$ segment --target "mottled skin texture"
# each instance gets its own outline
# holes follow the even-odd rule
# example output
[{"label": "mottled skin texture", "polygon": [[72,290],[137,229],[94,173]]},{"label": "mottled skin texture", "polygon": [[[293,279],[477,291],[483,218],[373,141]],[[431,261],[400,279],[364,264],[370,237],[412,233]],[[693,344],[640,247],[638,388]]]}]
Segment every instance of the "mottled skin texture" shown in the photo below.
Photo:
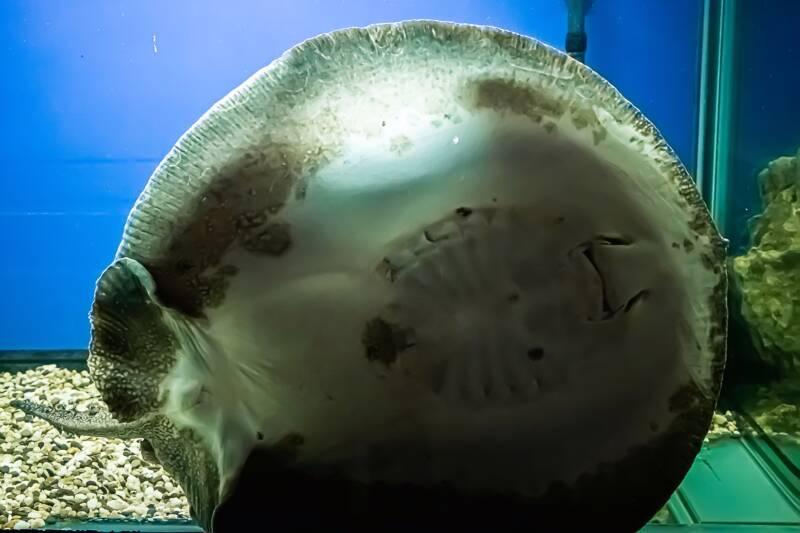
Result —
[{"label": "mottled skin texture", "polygon": [[254,147],[216,171],[219,176],[189,209],[193,220],[171,238],[167,253],[157,258],[142,261],[155,280],[159,297],[164,304],[191,317],[204,317],[204,308],[219,306],[224,300],[229,279],[238,273],[235,266],[224,263],[223,256],[231,247],[239,246],[256,255],[281,256],[291,245],[290,227],[280,221],[279,212],[291,194],[302,194],[298,177],[312,170],[313,164],[297,158],[297,148],[274,138],[266,150]]},{"label": "mottled skin texture", "polygon": [[[92,341],[90,349],[89,366],[95,383],[111,413],[89,416],[23,401],[13,401],[12,405],[49,422],[59,429],[76,434],[126,439],[143,438],[143,458],[161,464],[182,486],[193,485],[216,487],[219,483],[215,466],[205,447],[191,431],[178,429],[167,417],[156,413],[163,402],[159,396],[159,385],[174,360],[177,341],[173,333],[164,325],[161,307],[152,299],[153,283],[140,265],[124,258],[109,267],[98,282],[92,314]],[[192,511],[212,512],[203,502],[207,495],[197,491],[188,491],[187,495]],[[210,514],[195,517],[201,523],[210,523]]]},{"label": "mottled skin texture", "polygon": [[[13,405],[73,433],[124,438],[143,438],[143,454],[158,461],[183,486],[197,520],[206,530],[231,531],[243,511],[257,512],[259,523],[370,526],[377,530],[422,524],[469,529],[492,526],[541,527],[551,522],[566,529],[579,525],[614,523],[617,531],[634,531],[650,517],[679,482],[698,450],[709,423],[724,364],[725,306],[724,246],[689,176],[649,122],[594,73],[549,48],[524,37],[492,29],[423,21],[346,31],[305,42],[243,88],[231,94],[186,135],[158,168],[130,216],[116,262],[100,278],[93,307],[89,367],[111,415],[92,419],[23,401]],[[285,205],[305,199],[311,177],[338,154],[340,136],[348,122],[324,107],[315,110],[306,130],[293,123],[295,108],[348,79],[338,71],[319,67],[347,45],[353,61],[371,64],[378,55],[422,40],[434,47],[453,42],[462,43],[466,56],[502,50],[509,61],[556,72],[551,86],[530,87],[500,75],[471,79],[454,98],[471,110],[526,117],[553,135],[559,131],[556,122],[567,113],[574,129],[590,133],[594,147],[606,142],[608,133],[596,108],[632,128],[631,147],[649,141],[656,147],[652,157],[679,195],[677,208],[688,220],[688,233],[671,245],[687,255],[703,250],[699,263],[719,276],[708,301],[710,327],[699,348],[709,353],[707,381],[677,390],[670,399],[670,409],[677,415],[661,437],[631,452],[620,462],[601,465],[572,484],[554,483],[535,503],[510,494],[463,494],[447,484],[435,487],[377,484],[368,486],[331,472],[299,470],[293,462],[304,436],[289,434],[271,446],[259,446],[243,467],[243,477],[222,495],[216,455],[199,435],[164,416],[165,399],[160,387],[184,349],[181,324],[205,320],[210,311],[221,307],[239,268],[227,261],[232,250],[279,261],[296,245],[293,227],[285,221]],[[378,365],[391,366],[414,341],[413,332],[378,319],[364,324],[361,355]],[[592,106],[577,106],[561,96],[575,85],[592,94]],[[392,139],[387,149],[400,157],[414,149],[414,139],[399,134]],[[438,125],[458,123],[461,118],[443,106]],[[380,264],[377,272],[393,280],[397,267],[389,262]],[[534,362],[550,355],[532,346],[528,357]],[[641,475],[653,464],[660,465],[653,476]],[[472,208],[464,207],[456,216],[471,216]],[[274,102],[263,110],[261,101]]]},{"label": "mottled skin texture", "polygon": [[99,280],[91,313],[92,331],[89,366],[93,376],[103,376],[95,383],[104,401],[117,419],[124,422],[135,420],[157,410],[159,406],[159,386],[165,375],[174,364],[178,342],[174,334],[164,322],[162,309],[150,296],[137,273],[146,277],[140,266],[128,261],[122,261],[110,266]]}]

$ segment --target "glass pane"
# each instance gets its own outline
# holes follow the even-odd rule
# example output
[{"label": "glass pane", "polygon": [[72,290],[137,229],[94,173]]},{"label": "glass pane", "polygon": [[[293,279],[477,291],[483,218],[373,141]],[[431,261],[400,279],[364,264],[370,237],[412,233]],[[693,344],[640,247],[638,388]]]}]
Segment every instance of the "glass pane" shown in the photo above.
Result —
[{"label": "glass pane", "polygon": [[760,431],[774,442],[780,456],[794,466],[789,472],[800,473],[800,376],[800,253],[800,126],[800,105],[795,88],[800,81],[800,71],[786,67],[800,62],[800,52],[795,37],[800,8],[798,3],[736,2],[735,38],[730,44],[730,71],[723,88],[730,100],[729,128],[721,139],[720,149],[727,163],[727,173],[721,177],[724,191],[717,211],[725,233],[729,236],[733,275],[732,316],[726,398],[734,408],[743,410]]},{"label": "glass pane", "polygon": [[[85,1],[9,0],[0,2],[0,59],[7,82],[0,85],[0,98],[7,103],[0,126],[0,154],[8,186],[0,198],[0,248],[6,252],[0,270],[5,281],[0,326],[0,527],[75,526],[76,521],[97,529],[120,522],[171,524],[199,532],[182,489],[158,464],[145,441],[67,435],[8,406],[11,399],[28,399],[93,415],[105,408],[85,366],[90,327],[87,319],[97,278],[114,257],[127,216],[148,178],[178,137],[218,99],[297,43],[326,31],[387,21],[425,18],[491,25],[529,35],[563,50],[568,18],[564,0],[504,1],[249,1]],[[793,254],[788,254],[776,289],[761,297],[757,280],[753,286],[757,301],[769,307],[769,320],[744,317],[733,332],[727,389],[702,451],[681,488],[653,518],[652,524],[686,524],[724,521],[726,512],[753,522],[749,509],[730,503],[767,479],[755,460],[743,469],[744,439],[767,433],[787,456],[798,460],[798,380],[788,369],[798,356],[788,348],[766,354],[750,333],[764,327],[790,344],[800,337],[789,331],[795,323],[784,312],[792,306]],[[586,63],[610,81],[656,125],[690,171],[696,170],[703,1],[642,2],[638,0],[595,0],[588,13]],[[796,124],[800,109],[795,93],[800,84],[798,69],[786,67],[800,62],[792,37],[800,12],[792,5],[749,4],[738,29],[735,125],[725,215],[721,221],[735,256],[746,254],[751,242],[748,221],[761,210],[757,174],[777,157],[795,155],[800,145]],[[787,522],[788,507],[765,488],[758,494],[763,514]],[[794,227],[788,220],[779,231],[793,235]],[[768,320],[786,324],[777,332]]]}]

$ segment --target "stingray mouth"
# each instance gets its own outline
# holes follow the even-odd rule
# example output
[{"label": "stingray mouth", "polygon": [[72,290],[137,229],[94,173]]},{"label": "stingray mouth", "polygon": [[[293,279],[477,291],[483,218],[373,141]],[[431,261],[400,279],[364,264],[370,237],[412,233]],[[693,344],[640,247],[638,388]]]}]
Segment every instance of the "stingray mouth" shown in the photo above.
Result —
[{"label": "stingray mouth", "polygon": [[[394,298],[381,315],[366,324],[362,338],[368,358],[390,367],[397,364],[408,374],[427,381],[435,394],[455,402],[525,402],[533,396],[557,391],[583,363],[601,358],[624,360],[617,352],[645,350],[669,336],[674,317],[670,317],[671,299],[680,299],[678,289],[670,296],[675,280],[663,266],[661,244],[621,232],[589,232],[585,221],[568,213],[549,213],[540,206],[533,208],[458,207],[450,215],[395,244],[393,250],[382,259],[375,272],[393,287]],[[660,322],[664,333],[656,334]],[[668,338],[663,341],[674,348]]]}]

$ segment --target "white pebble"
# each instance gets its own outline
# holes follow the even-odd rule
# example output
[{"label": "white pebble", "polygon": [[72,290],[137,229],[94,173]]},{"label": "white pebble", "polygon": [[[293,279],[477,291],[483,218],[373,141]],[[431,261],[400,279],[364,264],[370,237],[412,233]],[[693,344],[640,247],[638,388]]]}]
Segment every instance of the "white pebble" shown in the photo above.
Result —
[{"label": "white pebble", "polygon": [[[49,365],[14,374],[0,372],[0,482],[0,506],[6,509],[32,508],[15,516],[9,527],[16,525],[17,529],[43,528],[47,520],[62,520],[74,517],[117,517],[128,512],[141,519],[153,516],[150,510],[155,505],[155,516],[161,518],[171,515],[187,519],[187,503],[178,484],[166,475],[161,467],[146,464],[140,460],[138,443],[117,441],[113,443],[91,437],[66,437],[48,424],[36,418],[29,422],[22,411],[8,409],[8,390],[35,389],[36,393],[24,393],[25,397],[64,409],[86,412],[104,408],[99,394],[86,372],[81,373]],[[11,488],[19,481],[43,480],[28,486],[17,495]],[[110,492],[111,502],[99,495],[103,489]],[[74,495],[60,494],[57,489],[73,489]],[[0,524],[8,519],[8,515],[1,515]],[[13,458],[28,453],[25,460]],[[64,481],[67,476],[74,478],[74,482]],[[30,445],[45,442],[42,446]]]},{"label": "white pebble", "polygon": [[125,485],[129,490],[138,491],[140,490],[140,480],[135,477],[131,475],[129,475],[126,480],[126,484]]},{"label": "white pebble", "polygon": [[118,512],[126,507],[126,504],[119,500],[111,500],[107,503],[107,507]]}]

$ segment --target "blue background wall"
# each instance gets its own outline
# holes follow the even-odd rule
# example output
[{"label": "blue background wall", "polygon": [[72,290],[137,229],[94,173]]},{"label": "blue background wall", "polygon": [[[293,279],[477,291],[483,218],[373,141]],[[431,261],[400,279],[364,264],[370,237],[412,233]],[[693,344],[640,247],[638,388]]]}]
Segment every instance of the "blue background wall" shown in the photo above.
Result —
[{"label": "blue background wall", "polygon": [[[0,304],[0,349],[45,349],[84,348],[88,342],[88,312],[96,278],[113,257],[127,213],[152,170],[182,132],[215,101],[288,48],[307,37],[342,27],[413,18],[431,18],[493,25],[528,34],[562,49],[566,27],[566,9],[563,0],[494,1],[490,0],[327,1],[213,1],[3,0],[0,4],[0,64],[4,68],[0,90],[0,154],[3,188],[0,197],[0,273],[4,298]],[[645,2],[637,0],[596,0],[587,19],[589,42],[588,63],[614,83],[655,122],[688,165],[693,167],[700,0]]]}]

